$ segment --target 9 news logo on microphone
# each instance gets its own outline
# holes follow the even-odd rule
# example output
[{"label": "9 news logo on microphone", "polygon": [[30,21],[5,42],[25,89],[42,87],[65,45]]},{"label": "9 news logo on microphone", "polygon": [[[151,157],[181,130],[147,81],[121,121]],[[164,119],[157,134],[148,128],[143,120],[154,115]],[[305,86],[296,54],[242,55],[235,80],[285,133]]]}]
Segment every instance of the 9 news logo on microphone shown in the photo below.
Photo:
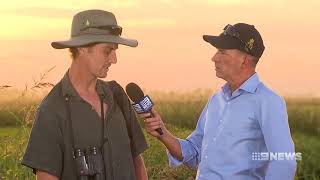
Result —
[{"label": "9 news logo on microphone", "polygon": [[141,101],[137,103],[133,103],[132,105],[135,111],[139,114],[149,112],[152,108],[154,104],[151,99],[147,94],[146,97],[145,95]]},{"label": "9 news logo on microphone", "polygon": [[[128,95],[133,102],[132,106],[136,112],[137,113],[139,114],[144,113],[151,113],[150,117],[154,117],[151,111],[154,104],[151,99],[148,95],[145,96],[143,92],[139,86],[134,83],[129,83],[126,87],[126,91]],[[157,128],[156,131],[161,135],[163,135],[163,132],[161,128]]]}]

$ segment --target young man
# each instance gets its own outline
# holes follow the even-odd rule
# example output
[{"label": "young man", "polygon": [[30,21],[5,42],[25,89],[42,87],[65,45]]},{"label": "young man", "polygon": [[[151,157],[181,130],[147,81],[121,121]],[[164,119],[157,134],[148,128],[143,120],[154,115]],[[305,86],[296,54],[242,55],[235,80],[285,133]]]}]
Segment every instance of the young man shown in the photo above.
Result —
[{"label": "young man", "polygon": [[115,81],[107,82],[97,79],[106,77],[111,66],[117,62],[116,52],[119,43],[136,48],[138,41],[121,38],[122,27],[118,26],[114,15],[110,12],[99,10],[87,10],[77,14],[73,17],[71,39],[67,41],[53,42],[52,46],[57,49],[70,48],[72,59],[72,64],[63,78],[51,91],[38,108],[27,148],[23,159],[22,164],[32,168],[36,174],[38,180],[46,180],[63,179],[67,180],[86,179],[145,180],[147,176],[143,160],[140,154],[147,149],[146,141],[133,110],[126,95],[121,87]]},{"label": "young man", "polygon": [[[148,133],[156,137],[167,147],[168,151],[169,161],[172,166],[176,166],[183,163],[189,167],[198,168],[197,175],[197,179],[202,180],[254,180],[258,179],[275,180],[290,180],[294,179],[296,163],[294,158],[287,158],[278,156],[279,159],[265,157],[269,154],[294,153],[294,145],[290,133],[287,116],[286,107],[284,100],[260,81],[258,75],[255,71],[256,64],[262,55],[265,48],[260,34],[253,25],[239,23],[235,25],[227,25],[219,36],[203,36],[204,40],[218,49],[212,60],[214,64],[217,77],[225,80],[226,84],[210,98],[200,117],[196,128],[191,135],[184,140],[174,136],[167,130],[158,113],[153,109],[154,118],[148,118],[151,114],[145,114],[141,116],[145,118],[145,126]],[[154,129],[163,128],[163,135],[159,135]]]}]

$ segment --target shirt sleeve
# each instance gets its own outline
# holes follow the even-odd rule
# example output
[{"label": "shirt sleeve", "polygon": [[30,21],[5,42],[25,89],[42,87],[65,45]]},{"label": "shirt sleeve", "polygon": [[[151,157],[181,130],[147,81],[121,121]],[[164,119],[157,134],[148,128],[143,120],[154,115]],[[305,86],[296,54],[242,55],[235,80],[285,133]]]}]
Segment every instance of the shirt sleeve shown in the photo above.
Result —
[{"label": "shirt sleeve", "polygon": [[169,165],[173,167],[180,166],[178,165],[184,164],[189,167],[192,168],[197,168],[199,163],[200,163],[201,157],[201,149],[204,132],[204,126],[206,121],[208,104],[207,104],[201,114],[197,124],[196,128],[185,140],[181,139],[178,139],[179,141],[182,153],[182,157],[183,157],[182,161],[177,160],[174,156],[171,155],[167,149],[167,152],[169,160]]},{"label": "shirt sleeve", "polygon": [[57,124],[57,118],[54,113],[52,113],[46,109],[39,107],[36,113],[34,122],[27,147],[21,163],[26,166],[32,168],[34,173],[38,170],[46,172],[59,178],[61,173],[62,165],[62,136]]},{"label": "shirt sleeve", "polygon": [[[271,98],[262,103],[261,112],[261,126],[267,148],[269,153],[286,153],[291,155],[295,153],[294,144],[292,140],[288,123],[288,119],[285,102],[281,97],[276,96]],[[266,180],[279,179],[286,180],[290,180],[294,179],[296,167],[296,162],[294,158],[290,158],[282,160],[271,160],[267,170],[266,176]]]},{"label": "shirt sleeve", "polygon": [[129,102],[129,107],[130,120],[129,118],[130,122],[129,130],[131,141],[131,146],[132,156],[135,157],[144,152],[148,147],[146,140],[140,125],[138,120],[136,114],[130,104]]},{"label": "shirt sleeve", "polygon": [[115,96],[117,96],[119,102],[123,102],[122,103],[118,105],[123,105],[123,110],[124,116],[126,120],[126,124],[130,140],[131,152],[133,157],[136,157],[145,151],[148,147],[147,142],[144,135],[136,114],[132,106],[128,97],[123,89],[119,84],[114,81],[115,85],[113,86],[116,88],[115,93],[119,93]]}]

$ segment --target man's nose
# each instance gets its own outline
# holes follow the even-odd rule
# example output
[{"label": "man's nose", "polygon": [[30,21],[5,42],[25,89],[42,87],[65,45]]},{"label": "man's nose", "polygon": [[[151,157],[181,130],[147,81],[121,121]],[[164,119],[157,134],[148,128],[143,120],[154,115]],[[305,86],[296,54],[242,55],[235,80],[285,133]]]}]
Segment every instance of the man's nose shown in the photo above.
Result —
[{"label": "man's nose", "polygon": [[216,52],[212,57],[211,59],[213,62],[217,62],[218,60]]},{"label": "man's nose", "polygon": [[109,61],[114,64],[118,63],[117,62],[117,58],[116,51],[114,50],[112,51],[111,52],[109,56]]}]

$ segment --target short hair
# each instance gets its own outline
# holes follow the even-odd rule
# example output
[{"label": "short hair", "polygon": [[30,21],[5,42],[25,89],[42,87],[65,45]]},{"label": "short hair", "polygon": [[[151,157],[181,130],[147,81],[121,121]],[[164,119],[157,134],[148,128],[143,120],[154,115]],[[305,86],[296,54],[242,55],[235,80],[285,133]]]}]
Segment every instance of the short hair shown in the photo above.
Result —
[{"label": "short hair", "polygon": [[250,58],[253,63],[253,67],[257,67],[256,66],[259,61],[259,58],[254,56],[250,56]]},{"label": "short hair", "polygon": [[248,56],[251,62],[252,60],[252,67],[255,68],[260,58],[254,56],[248,53],[243,51],[237,50],[240,54],[245,55],[247,58]]},{"label": "short hair", "polygon": [[75,47],[73,47],[69,48],[70,55],[72,59],[73,60],[74,60],[78,57],[79,53],[78,47],[79,48],[90,48],[96,45],[97,44],[99,43],[91,43],[83,46]]}]

